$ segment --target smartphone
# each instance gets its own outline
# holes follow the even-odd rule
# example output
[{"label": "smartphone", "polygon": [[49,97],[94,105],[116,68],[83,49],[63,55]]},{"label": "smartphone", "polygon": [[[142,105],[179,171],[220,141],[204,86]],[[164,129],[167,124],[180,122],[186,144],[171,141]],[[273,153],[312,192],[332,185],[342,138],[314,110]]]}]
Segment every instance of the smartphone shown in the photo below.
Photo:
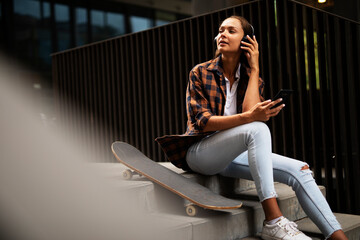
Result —
[{"label": "smartphone", "polygon": [[[243,51],[240,57],[240,62],[244,63],[246,65],[244,66],[250,67],[249,64],[245,55],[245,51]],[[254,27],[251,25],[250,24],[252,31],[249,35],[251,39],[252,37],[253,39],[254,31]],[[250,42],[247,37],[246,34],[241,41],[248,43],[250,43]],[[241,43],[241,46],[245,46],[245,45]]]},{"label": "smartphone", "polygon": [[273,100],[271,101],[274,101],[280,98],[284,99],[283,100],[272,107],[270,108],[272,109],[277,107],[281,105],[282,104],[286,103],[288,101],[289,97],[294,91],[290,89],[281,89],[275,96]]}]

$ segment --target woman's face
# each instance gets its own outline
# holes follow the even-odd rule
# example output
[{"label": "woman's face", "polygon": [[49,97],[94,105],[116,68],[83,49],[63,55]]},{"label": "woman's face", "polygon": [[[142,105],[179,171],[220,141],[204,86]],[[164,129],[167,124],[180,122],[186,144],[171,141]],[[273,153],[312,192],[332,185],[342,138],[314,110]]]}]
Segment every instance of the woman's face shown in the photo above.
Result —
[{"label": "woman's face", "polygon": [[234,18],[227,18],[229,19],[225,19],[219,28],[219,33],[217,37],[217,48],[222,54],[233,53],[240,53],[241,49],[240,48],[241,41],[244,35],[244,32],[242,28],[241,24],[239,20]]}]

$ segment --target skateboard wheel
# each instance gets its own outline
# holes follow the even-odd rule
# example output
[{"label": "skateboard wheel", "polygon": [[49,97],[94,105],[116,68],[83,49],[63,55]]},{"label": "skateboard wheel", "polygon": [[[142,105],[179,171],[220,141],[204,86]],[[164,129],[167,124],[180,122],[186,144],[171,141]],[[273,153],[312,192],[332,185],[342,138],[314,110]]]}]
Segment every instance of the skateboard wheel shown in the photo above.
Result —
[{"label": "skateboard wheel", "polygon": [[128,169],[126,170],[122,173],[122,175],[123,179],[128,180],[130,180],[132,177],[133,173]]},{"label": "skateboard wheel", "polygon": [[195,216],[197,214],[197,210],[195,206],[191,205],[187,206],[186,207],[186,212],[188,216]]}]

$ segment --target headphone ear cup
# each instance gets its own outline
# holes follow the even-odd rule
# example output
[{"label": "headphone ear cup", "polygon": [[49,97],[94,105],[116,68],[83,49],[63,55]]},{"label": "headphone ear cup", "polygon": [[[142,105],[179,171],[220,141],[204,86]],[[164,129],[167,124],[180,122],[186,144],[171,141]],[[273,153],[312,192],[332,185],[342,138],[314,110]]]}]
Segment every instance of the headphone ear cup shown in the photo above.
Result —
[{"label": "headphone ear cup", "polygon": [[215,35],[214,42],[217,43],[217,40],[219,36],[219,33],[216,37]]}]

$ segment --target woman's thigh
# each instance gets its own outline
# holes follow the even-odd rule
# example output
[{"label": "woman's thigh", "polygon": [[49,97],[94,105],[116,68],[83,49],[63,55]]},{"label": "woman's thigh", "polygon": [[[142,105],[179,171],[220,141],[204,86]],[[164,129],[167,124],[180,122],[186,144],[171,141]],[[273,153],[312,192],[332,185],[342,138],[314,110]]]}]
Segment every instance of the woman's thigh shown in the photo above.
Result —
[{"label": "woman's thigh", "polygon": [[186,159],[188,164],[192,170],[203,174],[210,175],[216,174],[220,172],[225,168],[238,156],[243,152],[247,151],[249,142],[252,140],[254,135],[263,132],[268,133],[268,128],[263,122],[253,122],[252,123],[246,124],[226,130],[218,132],[192,145],[188,150]]}]

